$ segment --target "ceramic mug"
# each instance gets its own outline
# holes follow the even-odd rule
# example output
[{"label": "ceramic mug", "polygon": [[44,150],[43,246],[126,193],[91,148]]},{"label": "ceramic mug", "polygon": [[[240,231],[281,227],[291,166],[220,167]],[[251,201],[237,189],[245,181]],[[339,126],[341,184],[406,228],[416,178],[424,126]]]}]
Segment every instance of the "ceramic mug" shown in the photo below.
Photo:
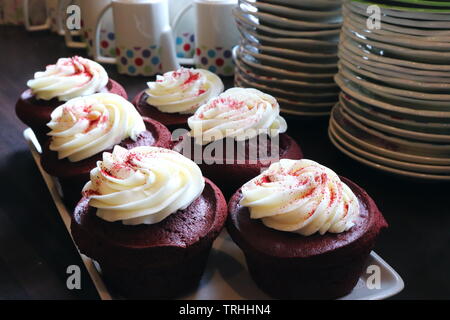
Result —
[{"label": "ceramic mug", "polygon": [[[65,39],[67,47],[71,47],[86,48],[89,57],[94,57],[94,46],[95,34],[96,20],[99,15],[107,6],[111,4],[111,0],[78,0],[81,11],[81,41],[74,40],[73,35],[66,32]],[[115,36],[114,32],[112,10],[106,12],[105,16],[102,22],[100,33],[100,52],[102,56],[111,57],[115,57]]]},{"label": "ceramic mug", "polygon": [[238,44],[240,37],[232,11],[237,5],[237,0],[194,0],[192,4],[188,6],[178,14],[173,23],[175,29],[183,16],[187,13],[191,6],[193,6],[197,23],[195,29],[195,55],[193,59],[181,59],[180,63],[185,64],[193,64],[198,68],[202,68],[223,76],[230,76],[234,74],[234,62],[232,58],[232,48]]},{"label": "ceramic mug", "polygon": [[[182,58],[191,58],[194,56],[195,48],[195,38],[194,34],[195,30],[195,16],[193,10],[189,10],[180,20],[176,28],[173,28],[174,38],[175,36],[176,51],[177,57]],[[174,19],[178,16],[179,12],[184,11],[186,7],[192,8],[191,3],[195,0],[169,0],[169,14],[171,25],[173,25]]]},{"label": "ceramic mug", "polygon": [[45,0],[46,9],[46,13],[47,17],[45,22],[40,25],[31,25],[30,18],[31,14],[30,5],[30,0],[24,0],[23,5],[24,20],[26,31],[38,31],[50,29],[50,30],[64,36],[65,32],[63,25],[63,21],[65,9],[70,2],[70,0]]},{"label": "ceramic mug", "polygon": [[[110,4],[101,11],[96,20],[94,47],[95,47],[94,54],[95,60],[101,63],[117,64],[118,72],[122,74],[150,76],[169,71],[178,69],[179,67],[175,52],[175,45],[169,20],[168,0],[113,0]],[[104,14],[112,7],[113,15],[113,21],[116,38],[116,57],[106,57],[101,54],[100,47],[100,23],[103,21]]]}]

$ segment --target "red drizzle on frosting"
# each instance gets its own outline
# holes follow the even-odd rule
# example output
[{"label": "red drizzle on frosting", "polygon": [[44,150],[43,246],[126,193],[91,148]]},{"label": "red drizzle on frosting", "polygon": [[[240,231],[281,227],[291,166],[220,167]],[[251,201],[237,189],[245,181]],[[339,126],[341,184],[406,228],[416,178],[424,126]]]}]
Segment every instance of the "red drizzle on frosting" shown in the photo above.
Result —
[{"label": "red drizzle on frosting", "polygon": [[200,76],[200,73],[192,73],[189,69],[188,71],[189,76],[188,79],[182,84],[185,85],[186,85],[190,83],[198,80]]},{"label": "red drizzle on frosting", "polygon": [[84,133],[86,133],[90,131],[96,127],[100,124],[104,124],[108,122],[108,116],[106,115],[102,115],[102,116],[96,119],[92,120],[85,117],[81,118],[84,119],[89,120],[89,124]]},{"label": "red drizzle on frosting", "polygon": [[259,179],[260,180],[255,181],[255,184],[259,186],[259,185],[263,185],[262,184],[271,182],[271,180],[269,176],[264,176]]},{"label": "red drizzle on frosting", "polygon": [[87,77],[88,79],[86,82],[90,81],[93,77],[93,75],[91,71],[81,59],[83,59],[82,58],[78,56],[73,56],[75,57],[65,59],[62,63],[62,65],[67,66],[71,66],[73,67],[75,71],[73,74],[67,75],[68,77],[73,76],[78,76],[82,75]]}]

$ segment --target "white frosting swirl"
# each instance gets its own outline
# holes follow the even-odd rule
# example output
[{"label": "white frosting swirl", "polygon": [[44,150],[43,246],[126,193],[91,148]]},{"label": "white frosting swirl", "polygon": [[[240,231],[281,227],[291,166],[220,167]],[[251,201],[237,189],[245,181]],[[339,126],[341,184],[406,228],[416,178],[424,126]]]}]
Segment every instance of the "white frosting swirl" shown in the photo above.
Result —
[{"label": "white frosting swirl", "polygon": [[326,232],[339,233],[349,230],[354,224],[359,214],[359,202],[352,190],[330,169],[313,161],[304,159],[296,160],[283,159],[273,164],[264,172],[244,185],[242,189],[242,197],[240,204],[249,208],[252,219],[261,219],[265,225],[276,230],[294,232],[306,236],[319,232],[322,236]]},{"label": "white frosting swirl", "polygon": [[167,113],[177,113],[192,114],[201,105],[205,103],[210,99],[219,95],[224,90],[224,86],[220,78],[212,72],[202,69],[190,69],[182,68],[178,70],[168,72],[163,75],[158,75],[155,82],[147,82],[149,89],[145,90],[148,96],[147,103],[157,108],[159,111]]},{"label": "white frosting swirl", "polygon": [[206,144],[212,141],[227,137],[234,138],[239,141],[250,139],[260,134],[265,133],[273,137],[287,130],[287,125],[285,120],[279,114],[280,110],[279,105],[275,98],[258,90],[250,88],[231,88],[221,94],[217,97],[210,100],[199,108],[188,120],[188,124],[191,130],[190,135],[195,138],[197,143],[202,144]]},{"label": "white frosting swirl", "polygon": [[97,209],[97,216],[109,222],[121,221],[126,225],[149,224],[158,223],[171,214],[186,208],[198,197],[202,194],[205,184],[200,168],[191,160],[174,151],[162,148],[145,146],[127,150],[119,146],[115,146],[112,154],[107,152],[103,153],[103,161],[97,161],[97,167],[90,172],[91,180],[83,187],[83,193],[89,196],[89,205]]},{"label": "white frosting swirl", "polygon": [[31,88],[32,92],[38,99],[49,100],[56,98],[60,101],[67,101],[73,98],[93,94],[101,91],[107,84],[109,80],[108,76],[104,68],[95,61],[76,56],[71,58],[59,58],[56,64],[47,66],[45,71],[34,73],[34,79],[27,81],[28,88]]},{"label": "white frosting swirl", "polygon": [[110,93],[98,93],[91,96],[75,98],[56,108],[51,115],[51,121],[46,125],[52,130],[47,134],[51,137],[50,150],[58,152],[58,159],[68,158],[72,162],[83,160],[110,148],[127,138],[136,140],[139,134],[147,129],[142,118],[132,104],[122,97],[118,95]]}]

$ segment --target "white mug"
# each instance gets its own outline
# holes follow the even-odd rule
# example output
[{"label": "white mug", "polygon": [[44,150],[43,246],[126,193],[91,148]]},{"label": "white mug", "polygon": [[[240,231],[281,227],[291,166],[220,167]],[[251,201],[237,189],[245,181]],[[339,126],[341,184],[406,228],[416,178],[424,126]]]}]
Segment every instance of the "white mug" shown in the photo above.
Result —
[{"label": "white mug", "polygon": [[[88,56],[94,57],[94,46],[95,34],[96,20],[99,15],[107,6],[111,4],[111,0],[78,0],[81,11],[81,40],[77,41],[73,39],[72,34],[66,32],[65,37],[66,45],[69,47],[86,48]],[[100,51],[102,56],[113,57],[115,56],[115,37],[113,23],[112,11],[110,10],[105,15],[105,17],[102,21],[100,33]]]},{"label": "white mug", "polygon": [[[181,64],[194,64],[198,68],[207,69],[217,74],[227,76],[234,74],[234,62],[232,58],[232,48],[238,44],[240,37],[232,11],[237,6],[238,0],[196,0],[190,5],[193,6],[197,23],[195,29],[195,55],[193,59],[182,59]],[[182,18],[189,10],[191,6],[187,6],[184,10],[179,12],[178,16],[174,20],[173,25],[175,29]]]},{"label": "white mug", "polygon": [[[183,16],[178,23],[176,28],[173,28],[174,38],[175,36],[176,51],[177,57],[182,58],[191,58],[194,56],[195,48],[195,16],[193,10],[190,10],[183,15]],[[195,0],[169,0],[169,15],[171,24],[172,26],[175,19],[181,11],[185,11],[186,7],[192,8],[191,3]]]},{"label": "white mug", "polygon": [[46,9],[46,13],[47,17],[45,22],[40,25],[31,25],[30,18],[31,14],[30,5],[30,0],[24,0],[23,5],[24,21],[25,27],[27,31],[38,31],[50,29],[50,30],[59,34],[60,35],[64,35],[65,32],[63,24],[63,21],[65,9],[71,0],[45,0]]},{"label": "white mug", "polygon": [[[96,22],[94,49],[94,56],[95,60],[101,63],[117,64],[118,72],[122,74],[150,76],[180,68],[175,53],[175,45],[169,20],[168,4],[168,0],[112,0],[111,4],[104,8],[97,17]],[[100,34],[100,24],[106,11],[112,7],[115,34],[116,38],[116,57],[106,57],[101,55],[99,42]]]}]

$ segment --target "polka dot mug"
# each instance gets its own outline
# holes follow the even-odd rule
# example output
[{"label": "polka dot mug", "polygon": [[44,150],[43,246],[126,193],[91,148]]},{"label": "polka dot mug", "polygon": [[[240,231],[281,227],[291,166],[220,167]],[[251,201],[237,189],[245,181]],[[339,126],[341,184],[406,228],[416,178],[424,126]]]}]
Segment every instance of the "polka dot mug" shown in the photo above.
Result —
[{"label": "polka dot mug", "polygon": [[31,25],[30,19],[31,21],[32,9],[29,0],[23,0],[23,7],[24,19],[25,27],[27,31],[39,31],[48,29],[60,35],[64,35],[65,31],[63,27],[63,21],[65,9],[70,2],[70,0],[45,0],[46,14],[46,18],[45,22],[39,25]]},{"label": "polka dot mug", "polygon": [[[69,47],[86,48],[89,57],[94,57],[94,48],[95,28],[96,18],[100,12],[110,4],[112,0],[77,0],[81,10],[81,40],[79,41],[73,39],[73,33],[66,32],[65,36],[66,44]],[[111,57],[115,57],[115,35],[114,33],[112,12],[108,11],[102,23],[100,33],[100,51],[103,56]]]},{"label": "polka dot mug", "polygon": [[237,0],[194,0],[191,4],[179,12],[173,22],[174,29],[176,29],[179,22],[186,13],[193,7],[196,17],[194,59],[180,59],[180,63],[185,64],[193,64],[198,68],[202,68],[223,76],[230,76],[234,74],[234,62],[232,56],[232,48],[239,43],[239,35],[233,15],[232,11],[237,5]]},{"label": "polka dot mug", "polygon": [[[176,28],[173,28],[173,31],[175,39],[176,49],[176,53],[177,57],[182,58],[191,58],[194,56],[195,46],[195,38],[194,34],[195,24],[195,16],[193,10],[189,10],[178,23]],[[168,0],[169,8],[169,15],[172,26],[174,20],[180,11],[184,10],[185,7],[191,4],[195,0]]]},{"label": "polka dot mug", "polygon": [[[175,42],[169,22],[168,0],[113,0],[97,15],[94,32],[94,59],[101,63],[105,63],[116,64],[119,73],[135,76],[139,75],[146,76],[151,76],[179,68],[175,50]],[[102,54],[101,49],[102,47],[100,26],[109,8],[112,8],[115,39],[115,57],[108,57]]]}]

